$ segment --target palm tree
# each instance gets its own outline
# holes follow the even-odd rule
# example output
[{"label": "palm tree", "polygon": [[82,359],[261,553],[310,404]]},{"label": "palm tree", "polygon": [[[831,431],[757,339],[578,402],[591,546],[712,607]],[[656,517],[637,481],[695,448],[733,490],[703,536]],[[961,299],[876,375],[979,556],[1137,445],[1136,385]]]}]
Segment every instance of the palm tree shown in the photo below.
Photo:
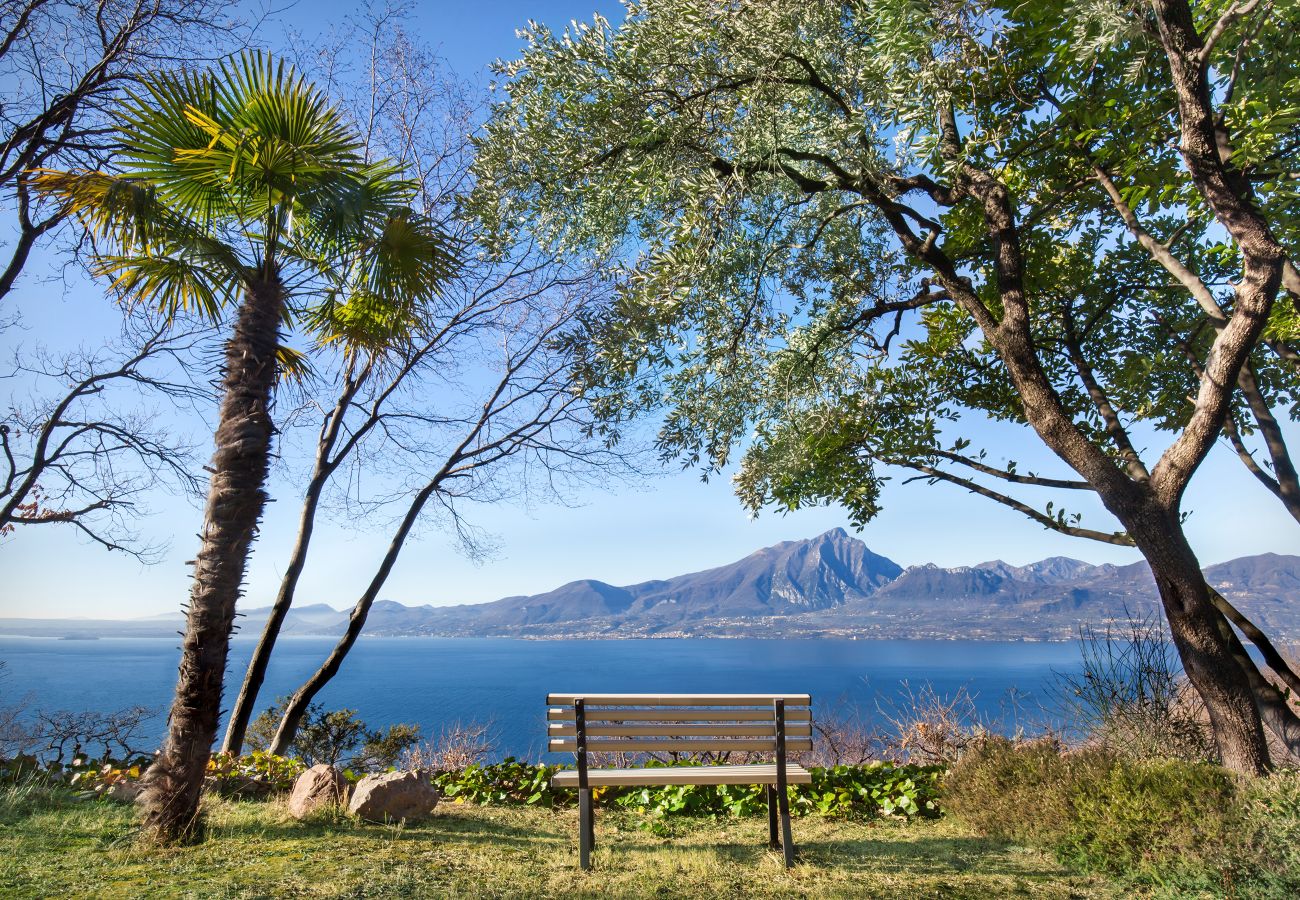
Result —
[{"label": "palm tree", "polygon": [[267,499],[264,490],[274,430],[270,409],[279,373],[303,364],[303,356],[281,344],[281,328],[298,328],[318,346],[330,343],[349,357],[374,354],[402,339],[455,267],[450,239],[407,206],[415,188],[392,163],[365,161],[359,138],[322,94],[288,67],[265,54],[248,53],[209,72],[153,75],[120,108],[121,175],[95,171],[35,172],[34,185],[79,219],[95,240],[98,267],[120,295],[173,312],[192,310],[215,319],[237,302],[233,330],[225,348],[222,394],[201,543],[194,570],[177,687],[162,751],[150,770],[143,801],[146,835],[165,844],[201,840],[200,791],[218,724],[230,633],[250,547]]}]

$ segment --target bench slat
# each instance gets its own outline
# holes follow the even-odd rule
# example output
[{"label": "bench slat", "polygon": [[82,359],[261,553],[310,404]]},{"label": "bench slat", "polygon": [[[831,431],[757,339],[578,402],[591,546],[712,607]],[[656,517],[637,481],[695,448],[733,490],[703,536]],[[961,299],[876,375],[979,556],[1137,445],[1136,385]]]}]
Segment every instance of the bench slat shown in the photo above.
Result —
[{"label": "bench slat", "polygon": [[[585,713],[586,722],[652,721],[677,722],[740,722],[759,721],[774,722],[774,712],[770,709],[683,709],[677,710],[588,708]],[[548,708],[547,717],[549,721],[571,722],[575,720],[574,707]],[[808,722],[811,718],[811,711],[806,708],[786,708],[786,722]]]},{"label": "bench slat", "polygon": [[783,700],[787,706],[808,706],[811,702],[810,694],[726,694],[704,695],[682,694],[572,694],[555,693],[547,696],[547,705],[571,705],[578,699],[583,699],[587,706],[601,705],[658,706],[769,706],[777,699]]},{"label": "bench slat", "polygon": [[[641,736],[666,737],[683,736],[757,736],[775,738],[775,724],[687,724],[659,723],[647,724],[588,725],[585,730],[588,736],[614,736],[618,737]],[[576,736],[576,726],[571,724],[550,724],[547,733],[552,736]],[[786,732],[788,736],[811,736],[811,726],[807,724],[799,725],[787,725]]]},{"label": "bench slat", "polygon": [[[653,751],[663,752],[728,751],[776,751],[776,739],[687,739],[683,740],[663,739],[617,739],[607,738],[588,740],[586,746],[588,751],[617,751],[630,752]],[[548,744],[549,752],[576,752],[576,739],[551,739]],[[812,750],[812,741],[807,738],[786,738],[787,751]]]},{"label": "bench slat", "polygon": [[[703,785],[732,784],[775,784],[777,780],[776,766],[771,764],[755,765],[633,768],[629,769],[591,769],[588,775],[590,784],[594,786]],[[554,788],[578,788],[578,773],[574,770],[562,770],[554,775],[551,783]],[[809,784],[812,780],[809,772],[797,764],[787,763],[787,782],[795,784]]]}]

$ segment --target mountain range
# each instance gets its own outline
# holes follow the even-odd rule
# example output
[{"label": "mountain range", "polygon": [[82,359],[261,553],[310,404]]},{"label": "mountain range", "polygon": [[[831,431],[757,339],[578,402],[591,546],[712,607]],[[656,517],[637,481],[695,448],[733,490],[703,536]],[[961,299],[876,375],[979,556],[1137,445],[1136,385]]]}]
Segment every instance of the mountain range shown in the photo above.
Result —
[{"label": "mountain range", "polygon": [[[718,568],[629,586],[615,586],[591,579],[571,582],[546,593],[457,606],[409,606],[389,600],[377,601],[367,618],[367,635],[504,636],[550,638],[581,637],[813,637],[1020,639],[1070,639],[1084,622],[1102,628],[1155,612],[1159,602],[1145,561],[1125,566],[1098,565],[1060,556],[1018,567],[999,560],[948,569],[931,564],[903,568],[870,549],[839,527],[812,539],[780,543]],[[1300,557],[1265,553],[1206,567],[1206,579],[1278,641],[1300,640]],[[0,619],[0,634],[74,638],[171,634],[183,625],[178,614],[131,620]],[[348,615],[322,603],[294,607],[286,621],[283,633],[302,635],[340,634]],[[240,628],[256,634],[270,609],[248,609]]]}]

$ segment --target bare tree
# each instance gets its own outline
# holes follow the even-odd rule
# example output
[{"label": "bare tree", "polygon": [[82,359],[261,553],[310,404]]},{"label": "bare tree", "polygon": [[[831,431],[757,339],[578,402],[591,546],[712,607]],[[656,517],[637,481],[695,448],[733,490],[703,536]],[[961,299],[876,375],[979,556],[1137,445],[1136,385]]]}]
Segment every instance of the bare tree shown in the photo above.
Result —
[{"label": "bare tree", "polygon": [[[321,667],[292,695],[270,751],[282,754],[293,737],[302,714],[322,688],[335,676],[365,625],[366,618],[425,509],[434,503],[462,538],[473,539],[462,518],[459,504],[467,501],[496,502],[538,486],[555,489],[559,480],[590,467],[607,468],[623,461],[613,449],[591,439],[591,418],[572,378],[568,357],[554,344],[558,332],[572,324],[570,315],[586,298],[556,312],[544,311],[534,325],[517,319],[503,348],[494,383],[485,384],[481,406],[467,404],[467,412],[427,409],[395,409],[376,418],[385,458],[413,473],[404,488],[406,506],[372,578],[352,610],[346,630]],[[369,506],[389,506],[398,497],[388,494],[360,501]],[[409,387],[430,384],[417,376]],[[498,331],[485,323],[482,330]]]},{"label": "bare tree", "polygon": [[225,0],[0,0],[0,196],[13,199],[13,238],[0,249],[0,300],[11,291],[38,240],[57,227],[63,215],[52,204],[41,204],[28,188],[27,173],[36,168],[101,169],[110,166],[117,145],[109,123],[112,105],[141,73],[209,60],[238,48],[253,28],[237,18],[239,4]]},{"label": "bare tree", "polygon": [[207,398],[207,385],[195,381],[195,356],[212,336],[212,329],[175,327],[137,314],[126,319],[119,339],[100,348],[54,353],[42,347],[16,350],[10,368],[0,379],[11,386],[7,409],[0,420],[0,536],[13,535],[19,527],[60,525],[71,526],[109,550],[121,550],[148,562],[156,559],[161,546],[142,540],[134,525],[147,510],[139,505],[144,496],[160,488],[196,494],[201,486],[195,472],[194,444],[176,432],[192,403]]},{"label": "bare tree", "polygon": [[481,97],[443,73],[441,62],[402,31],[400,16],[388,8],[369,12],[347,27],[345,36],[314,59],[320,80],[345,100],[376,154],[398,158],[420,179],[422,211],[456,234],[467,251],[461,273],[408,346],[396,354],[346,362],[330,400],[306,405],[300,419],[313,417],[318,429],[295,542],[281,584],[231,714],[222,750],[239,753],[275,644],[305,568],[316,520],[326,491],[333,483],[348,519],[393,519],[394,534],[371,582],[353,609],[346,635],[315,676],[291,698],[272,750],[284,752],[313,697],[336,672],[362,629],[371,606],[421,518],[436,511],[472,554],[479,537],[459,513],[463,502],[493,502],[525,496],[539,488],[554,495],[564,482],[590,468],[622,464],[626,458],[597,440],[585,405],[572,387],[559,332],[576,326],[575,312],[603,298],[603,281],[594,269],[565,268],[525,245],[493,261],[475,250],[474,223],[457,213],[458,202],[470,188],[471,134],[481,109]]}]

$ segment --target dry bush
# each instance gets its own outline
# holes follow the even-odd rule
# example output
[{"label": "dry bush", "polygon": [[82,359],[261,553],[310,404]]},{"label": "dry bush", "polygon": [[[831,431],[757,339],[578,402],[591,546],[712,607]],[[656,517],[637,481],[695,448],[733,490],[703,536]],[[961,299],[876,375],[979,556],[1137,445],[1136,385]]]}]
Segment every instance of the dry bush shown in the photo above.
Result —
[{"label": "dry bush", "polygon": [[974,697],[964,685],[951,695],[940,695],[929,682],[915,689],[906,681],[901,683],[902,695],[896,700],[882,701],[877,706],[885,725],[885,733],[881,745],[881,756],[923,764],[949,764],[957,761],[977,742],[998,730],[977,711]]},{"label": "dry bush", "polygon": [[798,754],[798,761],[807,766],[831,767],[838,765],[862,765],[885,756],[883,749],[891,743],[873,724],[865,720],[859,707],[841,704],[830,712],[820,717],[813,717],[814,748],[811,752]]},{"label": "dry bush", "polygon": [[1057,692],[1065,716],[1086,745],[1104,748],[1132,759],[1177,759],[1191,761],[1214,758],[1214,744],[1203,703],[1183,677],[1177,654],[1167,636],[1162,618],[1158,614],[1144,617],[1130,614],[1124,624],[1100,631],[1088,625],[1080,629],[1082,669],[1079,673],[1057,673]]},{"label": "dry bush", "polygon": [[442,728],[436,737],[408,749],[401,755],[399,768],[406,771],[450,772],[462,770],[473,764],[481,764],[496,752],[495,724],[490,720],[486,722],[462,723],[458,721]]}]

